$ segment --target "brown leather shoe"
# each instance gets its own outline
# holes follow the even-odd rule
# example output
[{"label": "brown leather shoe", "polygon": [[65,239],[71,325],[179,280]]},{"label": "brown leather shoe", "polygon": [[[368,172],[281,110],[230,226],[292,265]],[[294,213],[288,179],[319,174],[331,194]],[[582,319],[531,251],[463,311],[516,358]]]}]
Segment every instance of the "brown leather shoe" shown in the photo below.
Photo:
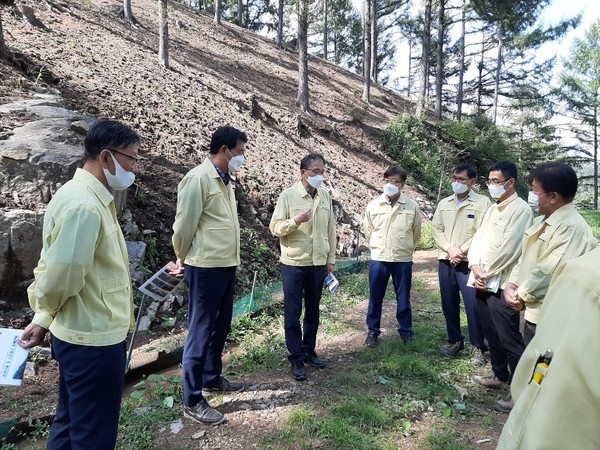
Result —
[{"label": "brown leather shoe", "polygon": [[476,375],[471,375],[471,381],[476,384],[489,388],[496,388],[494,389],[504,388],[508,386],[506,382],[499,380],[496,376],[490,377],[484,377]]}]

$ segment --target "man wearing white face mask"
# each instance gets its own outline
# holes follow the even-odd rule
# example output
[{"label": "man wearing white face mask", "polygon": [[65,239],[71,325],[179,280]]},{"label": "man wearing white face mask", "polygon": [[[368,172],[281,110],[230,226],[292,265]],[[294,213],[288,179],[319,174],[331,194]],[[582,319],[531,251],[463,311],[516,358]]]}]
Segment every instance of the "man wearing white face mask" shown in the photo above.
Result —
[{"label": "man wearing white face mask", "polygon": [[438,271],[442,308],[445,318],[448,336],[448,345],[441,348],[444,356],[453,357],[464,349],[464,338],[460,326],[460,298],[461,292],[467,319],[470,343],[475,349],[473,363],[477,365],[485,364],[484,352],[488,351],[477,325],[475,289],[466,285],[469,274],[467,254],[474,235],[482,222],[484,215],[491,203],[488,197],[475,193],[472,189],[476,182],[476,169],[470,164],[456,166],[452,175],[452,187],[454,194],[440,201],[434,215],[432,223],[432,233],[438,247],[439,270]]},{"label": "man wearing white face mask", "polygon": [[525,346],[533,339],[545,296],[550,282],[557,267],[561,264],[584,254],[597,247],[597,242],[589,226],[575,209],[572,203],[577,190],[578,180],[575,171],[567,165],[559,162],[549,162],[540,165],[534,169],[531,175],[532,183],[532,190],[529,194],[529,203],[532,209],[540,212],[533,225],[526,231],[522,241],[522,253],[518,263],[511,272],[509,282],[504,291],[504,298],[509,306],[518,311],[525,310],[525,327],[524,334]]},{"label": "man wearing white face mask", "polygon": [[407,197],[401,191],[407,179],[407,171],[399,166],[391,166],[384,174],[383,193],[367,205],[363,225],[365,237],[369,243],[371,254],[369,277],[370,298],[366,321],[368,329],[365,345],[371,347],[377,345],[380,333],[380,325],[383,300],[390,276],[392,277],[397,303],[396,316],[399,326],[398,331],[402,340],[406,343],[413,339],[412,318],[410,299],[413,254],[421,235],[421,216],[418,204]]},{"label": "man wearing white face mask", "polygon": [[243,163],[247,137],[245,133],[232,127],[220,127],[212,134],[209,156],[198,166],[189,171],[178,186],[177,208],[172,239],[178,267],[174,274],[183,276],[189,288],[188,313],[188,334],[183,353],[184,416],[198,422],[216,425],[226,421],[223,414],[209,406],[204,396],[214,392],[239,391],[244,388],[243,384],[230,382],[222,376],[222,353],[231,325],[236,268],[240,263],[240,233],[234,189],[230,173],[239,169]]},{"label": "man wearing white face mask", "polygon": [[[313,152],[302,159],[300,165],[301,180],[291,187],[282,192],[277,202],[270,224],[271,233],[280,239],[281,255],[280,261],[284,295],[284,317],[285,337],[291,365],[291,373],[294,379],[301,381],[307,378],[305,363],[318,368],[325,368],[325,361],[317,356],[315,349],[319,320],[319,306],[325,277],[334,272],[336,243],[336,224],[331,197],[328,192],[320,187],[322,182],[325,169],[325,161],[322,155]],[[303,295],[305,308],[303,329],[300,325]]]},{"label": "man wearing white face mask", "polygon": [[[477,302],[477,319],[489,347],[493,377],[487,378],[475,375],[471,377],[473,382],[489,388],[505,387],[510,381],[524,348],[523,339],[519,328],[520,317],[518,312],[507,306],[501,295],[508,282],[508,278],[521,253],[520,243],[525,231],[532,223],[533,214],[526,202],[518,197],[515,189],[517,170],[515,164],[507,161],[500,161],[489,167],[488,186],[491,197],[499,199],[487,211],[481,226],[476,233],[467,256],[469,267],[473,273]],[[492,286],[492,280],[499,280],[498,286]],[[494,406],[501,411],[499,405]]]},{"label": "man wearing white face mask", "polygon": [[43,247],[39,263],[34,272],[35,279],[28,289],[29,301],[35,313],[31,324],[27,326],[18,342],[23,348],[32,348],[42,342],[47,330],[51,331],[52,356],[59,364],[59,399],[47,446],[51,450],[71,448],[115,448],[126,358],[125,340],[128,332],[134,328],[132,292],[126,246],[117,218],[112,190],[126,189],[134,181],[140,138],[134,131],[119,122],[105,120],[94,123],[86,137],[83,169],[77,169],[73,178],[57,191],[48,205],[43,224]]}]

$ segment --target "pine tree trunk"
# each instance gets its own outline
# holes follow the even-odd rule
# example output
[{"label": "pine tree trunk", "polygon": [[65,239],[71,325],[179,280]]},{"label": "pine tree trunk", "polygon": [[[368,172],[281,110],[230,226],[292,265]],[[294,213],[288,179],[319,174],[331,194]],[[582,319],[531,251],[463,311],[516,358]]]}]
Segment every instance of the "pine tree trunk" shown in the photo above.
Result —
[{"label": "pine tree trunk", "polygon": [[437,52],[436,63],[437,67],[436,74],[436,94],[435,115],[440,121],[442,117],[442,94],[444,66],[444,55],[443,50],[445,26],[445,0],[439,0],[438,21],[438,33]]},{"label": "pine tree trunk", "polygon": [[4,60],[4,61],[8,59],[8,50],[5,43],[4,38],[2,24],[2,17],[0,12],[0,60]]},{"label": "pine tree trunk", "polygon": [[215,9],[214,14],[215,12],[213,23],[216,25],[220,25],[221,21],[221,14],[222,4],[221,0],[215,0],[214,7]]},{"label": "pine tree trunk", "polygon": [[431,41],[431,18],[432,0],[425,0],[424,27],[422,37],[422,51],[420,67],[420,88],[417,106],[417,115],[421,115],[424,114],[425,108],[427,101],[427,94],[429,79],[428,75],[429,73],[429,60]]},{"label": "pine tree trunk", "polygon": [[282,48],[283,28],[284,5],[284,0],[279,0],[278,5],[278,17],[277,32],[276,43],[277,47]]},{"label": "pine tree trunk", "polygon": [[131,23],[134,21],[133,14],[132,16],[131,0],[123,0],[123,8],[124,16],[125,20]]},{"label": "pine tree trunk", "polygon": [[168,15],[167,8],[168,0],[159,0],[159,62],[164,68],[169,69],[169,45],[168,22]]},{"label": "pine tree trunk", "polygon": [[244,26],[243,25],[243,11],[244,9],[243,4],[243,0],[238,0],[237,5],[238,10],[237,11],[237,25],[240,27]]},{"label": "pine tree trunk", "polygon": [[460,48],[459,61],[459,74],[457,100],[457,107],[456,120],[461,122],[462,116],[463,92],[464,79],[465,63],[465,46],[466,24],[466,7],[465,0],[463,0],[462,3],[461,28]]},{"label": "pine tree trunk", "polygon": [[378,55],[378,44],[377,21],[377,0],[372,0],[371,11],[371,80],[375,83],[377,83],[378,73],[377,67]]},{"label": "pine tree trunk", "polygon": [[371,58],[371,30],[370,26],[372,19],[372,0],[364,0],[363,4],[364,6],[363,35],[363,89],[362,100],[368,103],[370,102]]},{"label": "pine tree trunk", "polygon": [[323,58],[328,61],[328,36],[329,32],[328,27],[328,0],[323,0],[324,25],[323,38]]},{"label": "pine tree trunk", "polygon": [[408,66],[407,87],[407,97],[410,98],[412,85],[412,58],[413,42],[412,38],[410,39],[409,40],[409,45]]},{"label": "pine tree trunk", "polygon": [[308,66],[307,38],[308,26],[308,0],[299,0],[298,5],[298,26],[299,70],[299,84],[297,101],[296,103],[303,112],[310,112],[309,99]]},{"label": "pine tree trunk", "polygon": [[482,101],[483,79],[484,60],[485,50],[485,32],[482,32],[482,43],[481,56],[480,61],[478,65],[478,82],[476,106],[476,110],[478,117],[482,112]]},{"label": "pine tree trunk", "polygon": [[494,93],[493,106],[493,114],[492,112],[493,120],[494,125],[496,123],[498,107],[499,86],[502,63],[503,37],[504,39],[502,27],[499,28],[498,44],[497,63],[496,62],[495,81]]}]

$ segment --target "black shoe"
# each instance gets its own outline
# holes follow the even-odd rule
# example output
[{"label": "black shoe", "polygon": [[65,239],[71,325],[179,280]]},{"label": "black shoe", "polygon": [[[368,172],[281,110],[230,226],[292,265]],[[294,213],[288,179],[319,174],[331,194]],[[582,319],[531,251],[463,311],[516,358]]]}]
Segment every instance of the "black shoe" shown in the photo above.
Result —
[{"label": "black shoe", "polygon": [[306,371],[304,367],[304,363],[301,361],[295,361],[297,362],[292,362],[291,371],[290,371],[292,375],[295,380],[300,381],[306,380],[307,376]]},{"label": "black shoe", "polygon": [[320,368],[324,368],[326,364],[326,362],[322,359],[317,356],[315,352],[311,354],[305,354],[304,358],[304,362],[314,367]]},{"label": "black shoe", "polygon": [[218,382],[215,386],[211,387],[203,387],[202,390],[203,395],[208,395],[212,393],[221,392],[238,392],[244,390],[244,384],[231,382],[224,377],[220,377]]},{"label": "black shoe", "polygon": [[464,350],[464,341],[459,341],[451,343],[450,343],[445,346],[441,348],[441,352],[442,352],[444,356],[451,358],[455,357],[460,351]]},{"label": "black shoe", "polygon": [[368,333],[368,334],[365,340],[364,345],[368,347],[375,347],[378,343],[378,336],[373,333]]},{"label": "black shoe", "polygon": [[401,336],[401,339],[404,344],[406,344],[410,343],[414,341],[414,339],[413,335],[409,336]]},{"label": "black shoe", "polygon": [[193,406],[184,406],[184,417],[194,420],[198,422],[213,425],[218,425],[222,423],[226,422],[225,416],[221,413],[209,406],[208,402],[203,398],[199,403]]}]

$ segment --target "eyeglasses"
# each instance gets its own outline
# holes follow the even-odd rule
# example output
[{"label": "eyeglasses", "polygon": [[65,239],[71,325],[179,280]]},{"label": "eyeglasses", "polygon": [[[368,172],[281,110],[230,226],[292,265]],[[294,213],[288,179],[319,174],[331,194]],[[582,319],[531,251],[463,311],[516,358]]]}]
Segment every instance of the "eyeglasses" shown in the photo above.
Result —
[{"label": "eyeglasses", "polygon": [[323,175],[325,174],[325,170],[322,171],[317,169],[304,169],[308,172],[310,172],[316,175]]},{"label": "eyeglasses", "polygon": [[453,176],[452,175],[451,180],[454,182],[466,183],[466,182],[470,181],[470,178],[465,178]]},{"label": "eyeglasses", "polygon": [[108,148],[106,149],[112,152],[119,154],[128,158],[131,162],[132,166],[136,166],[137,165],[139,161],[139,157],[135,157],[124,153],[114,149]]},{"label": "eyeglasses", "polygon": [[487,182],[488,185],[492,185],[497,186],[505,184],[506,182],[510,180],[492,180],[488,179]]}]

